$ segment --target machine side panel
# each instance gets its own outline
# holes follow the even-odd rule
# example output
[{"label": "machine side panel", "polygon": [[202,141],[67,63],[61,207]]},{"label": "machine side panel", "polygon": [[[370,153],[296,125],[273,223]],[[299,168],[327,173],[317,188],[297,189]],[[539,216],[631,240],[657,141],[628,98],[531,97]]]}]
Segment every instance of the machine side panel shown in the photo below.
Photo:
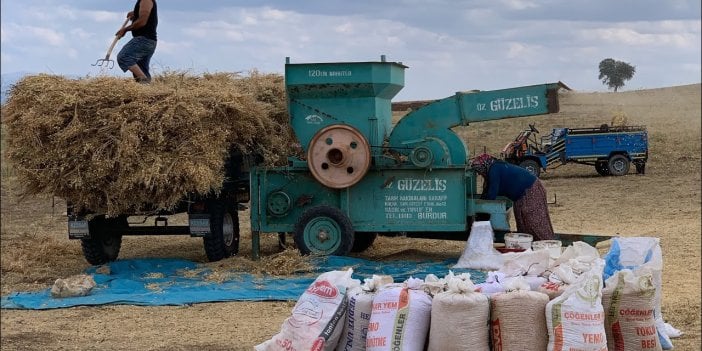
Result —
[{"label": "machine side panel", "polygon": [[306,168],[277,168],[268,170],[258,169],[254,175],[258,180],[253,183],[258,189],[252,189],[252,227],[264,232],[292,232],[296,223],[304,211],[311,207],[323,205],[341,209],[348,215],[356,231],[369,232],[430,231],[465,231],[467,222],[466,183],[464,172],[453,169],[416,172],[418,170],[370,170],[360,182],[349,188],[337,190],[328,188],[320,184],[314,179]]},{"label": "machine side panel", "polygon": [[398,170],[370,171],[363,180],[349,189],[349,213],[356,230],[365,232],[410,231],[463,231],[466,227],[466,180],[462,171],[441,169],[432,171]]},{"label": "machine side panel", "polygon": [[254,194],[251,199],[252,221],[252,228],[255,227],[262,232],[292,232],[296,221],[306,209],[316,206],[325,205],[336,208],[340,208],[340,190],[328,188],[320,184],[312,175],[307,168],[273,168],[271,169],[257,169],[254,176],[258,178],[256,184],[259,188],[251,190]]}]

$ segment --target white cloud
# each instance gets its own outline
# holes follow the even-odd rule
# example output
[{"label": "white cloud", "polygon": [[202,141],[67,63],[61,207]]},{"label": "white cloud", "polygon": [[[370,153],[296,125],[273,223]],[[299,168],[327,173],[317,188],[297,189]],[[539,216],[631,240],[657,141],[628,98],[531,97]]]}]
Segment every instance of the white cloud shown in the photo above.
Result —
[{"label": "white cloud", "polygon": [[177,54],[189,51],[193,49],[194,45],[192,42],[186,41],[182,41],[172,42],[168,40],[162,40],[164,39],[158,41],[157,46],[157,52],[160,54]]},{"label": "white cloud", "polygon": [[580,33],[581,38],[591,41],[600,41],[613,44],[620,44],[630,46],[645,46],[662,47],[660,46],[683,48],[700,48],[700,21],[663,21],[661,22],[642,22],[624,23],[617,26],[589,29],[582,29]]},{"label": "white cloud", "polygon": [[115,27],[119,25],[120,21],[126,19],[126,12],[122,13],[113,12],[105,11],[82,11],[81,14],[82,16],[91,20],[95,22],[102,23],[113,23]]},{"label": "white cloud", "polygon": [[518,10],[523,10],[528,9],[537,8],[540,6],[539,5],[532,1],[524,0],[504,0],[500,2],[505,5],[507,9]]},{"label": "white cloud", "polygon": [[695,41],[700,37],[695,38],[693,35],[686,33],[655,34],[649,33],[641,33],[636,30],[629,28],[606,28],[587,31],[583,36],[591,40],[600,40],[611,43],[618,44],[622,44],[630,46],[647,46],[651,45],[658,46],[664,46],[689,47],[700,43]]},{"label": "white cloud", "polygon": [[88,32],[85,29],[81,28],[76,28],[69,31],[71,39],[77,39],[82,40],[80,41],[86,40],[95,36],[94,33]]},{"label": "white cloud", "polygon": [[354,26],[351,22],[346,22],[341,24],[334,27],[334,31],[338,33],[345,34],[353,34],[354,32]]},{"label": "white cloud", "polygon": [[285,20],[288,16],[287,12],[286,11],[282,11],[270,8],[264,8],[264,9],[261,14],[262,19],[277,21]]},{"label": "white cloud", "polygon": [[29,45],[43,43],[53,46],[62,46],[65,42],[64,34],[51,28],[26,25],[20,25],[15,23],[11,23],[3,28],[3,43],[13,43],[23,41],[29,41],[29,44],[25,42],[24,45]]}]

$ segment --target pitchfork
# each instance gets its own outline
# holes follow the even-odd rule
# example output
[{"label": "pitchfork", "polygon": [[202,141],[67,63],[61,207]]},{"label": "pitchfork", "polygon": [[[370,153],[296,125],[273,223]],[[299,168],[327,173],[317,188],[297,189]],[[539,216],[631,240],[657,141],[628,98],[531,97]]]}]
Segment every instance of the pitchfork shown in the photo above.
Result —
[{"label": "pitchfork", "polygon": [[[92,66],[106,67],[110,69],[114,68],[114,60],[110,59],[111,54],[116,44],[121,37],[120,37],[116,35],[105,56],[104,59],[98,59],[95,64],[92,64]],[[130,20],[131,19],[127,18],[120,29],[121,29],[125,28]]]}]

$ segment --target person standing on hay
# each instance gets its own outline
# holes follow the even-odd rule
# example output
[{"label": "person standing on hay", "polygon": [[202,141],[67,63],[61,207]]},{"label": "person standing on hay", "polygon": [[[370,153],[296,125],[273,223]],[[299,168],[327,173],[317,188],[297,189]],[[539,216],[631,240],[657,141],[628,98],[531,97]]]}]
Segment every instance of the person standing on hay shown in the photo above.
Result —
[{"label": "person standing on hay", "polygon": [[155,0],[137,0],[133,10],[127,14],[127,18],[131,20],[131,24],[120,29],[115,35],[121,39],[128,31],[132,32],[133,38],[126,44],[122,48],[117,56],[117,61],[120,68],[125,72],[128,70],[132,73],[136,81],[142,83],[149,83],[151,79],[149,68],[150,61],[155,51],[157,43],[156,29],[158,24],[157,5]]},{"label": "person standing on hay", "polygon": [[514,204],[514,213],[518,232],[534,235],[534,240],[552,240],[555,236],[549,214],[547,204],[546,191],[541,181],[525,169],[516,165],[499,160],[488,154],[482,154],[471,160],[471,167],[484,178],[485,186],[481,199],[493,200],[498,196],[504,196],[510,199]]}]

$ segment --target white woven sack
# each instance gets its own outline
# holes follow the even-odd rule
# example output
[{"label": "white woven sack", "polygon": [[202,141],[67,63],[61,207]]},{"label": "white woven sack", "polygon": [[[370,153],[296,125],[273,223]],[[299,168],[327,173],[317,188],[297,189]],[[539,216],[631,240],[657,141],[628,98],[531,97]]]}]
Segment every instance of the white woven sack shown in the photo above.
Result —
[{"label": "white woven sack", "polygon": [[331,351],[336,347],[342,330],[347,307],[347,287],[360,285],[358,281],[351,278],[352,268],[345,271],[331,271],[320,274],[317,278],[306,290],[298,300],[290,316],[284,321],[280,332],[265,342],[255,346],[255,351],[300,350]]},{"label": "white woven sack", "polygon": [[405,283],[388,285],[380,290],[374,299],[371,317],[368,328],[366,347],[367,351],[388,351],[392,350],[415,351],[420,351],[424,349],[430,324],[432,300],[430,296],[421,289],[422,279],[409,278]]},{"label": "white woven sack", "polygon": [[655,287],[653,281],[653,276],[650,271],[640,270],[635,272],[625,269],[617,272],[606,280],[602,300],[605,313],[605,327],[609,351],[626,351],[643,350],[658,351],[662,350],[657,334],[654,314],[655,304]]},{"label": "white woven sack", "polygon": [[549,339],[548,344],[548,351],[580,350],[587,351],[598,351],[607,350],[607,343],[604,325],[604,312],[602,304],[602,269],[605,261],[599,259],[593,262],[590,270],[579,275],[578,279],[572,284],[559,296],[550,301],[546,307],[546,318]]},{"label": "white woven sack", "polygon": [[468,273],[455,276],[450,271],[446,278],[447,290],[436,295],[432,301],[431,316],[431,322],[428,346],[428,351],[461,351],[466,350],[489,351],[489,300],[485,295],[475,291],[475,287],[469,278]]},{"label": "white woven sack", "polygon": [[336,349],[338,351],[361,351],[366,349],[366,340],[372,309],[373,300],[377,294],[378,290],[385,285],[390,284],[394,281],[391,276],[374,275],[369,279],[364,279],[364,284],[360,287],[354,289],[349,293],[347,314],[340,340]]},{"label": "white woven sack", "polygon": [[548,342],[545,317],[545,307],[549,300],[548,296],[539,292],[524,290],[517,290],[508,292],[493,294],[490,300],[491,312],[491,324],[492,350],[498,351],[541,351],[545,350]]}]

